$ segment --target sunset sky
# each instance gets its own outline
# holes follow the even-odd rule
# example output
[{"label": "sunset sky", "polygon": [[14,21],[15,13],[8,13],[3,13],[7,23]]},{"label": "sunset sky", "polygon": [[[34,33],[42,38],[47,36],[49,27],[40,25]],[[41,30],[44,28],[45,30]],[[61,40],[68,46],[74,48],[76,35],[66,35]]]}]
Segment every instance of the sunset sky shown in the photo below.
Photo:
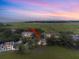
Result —
[{"label": "sunset sky", "polygon": [[79,20],[79,0],[0,0],[0,20],[1,22],[14,21],[24,21],[35,20],[39,21],[40,20]]}]

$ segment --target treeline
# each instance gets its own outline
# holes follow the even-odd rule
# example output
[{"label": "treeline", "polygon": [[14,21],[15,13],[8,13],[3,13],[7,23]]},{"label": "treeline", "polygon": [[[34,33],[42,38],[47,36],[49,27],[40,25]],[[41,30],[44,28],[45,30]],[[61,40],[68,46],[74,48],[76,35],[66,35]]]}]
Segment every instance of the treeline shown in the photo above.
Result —
[{"label": "treeline", "polygon": [[[53,34],[52,37],[49,39],[47,39],[47,42],[49,46],[56,45],[65,47],[70,48],[72,48],[79,49],[79,35],[69,31],[68,32],[64,31],[63,33],[63,31],[58,33],[61,33],[59,34],[59,38],[56,38]],[[72,35],[73,35],[73,36],[72,37]],[[77,35],[77,36],[76,37],[76,35]]]},{"label": "treeline", "polygon": [[25,21],[25,23],[78,23],[79,21]]},{"label": "treeline", "polygon": [[16,41],[19,40],[20,36],[21,38],[21,34],[22,30],[20,29],[16,29],[18,30],[14,32],[12,29],[6,28],[0,28],[0,42],[12,41]]}]

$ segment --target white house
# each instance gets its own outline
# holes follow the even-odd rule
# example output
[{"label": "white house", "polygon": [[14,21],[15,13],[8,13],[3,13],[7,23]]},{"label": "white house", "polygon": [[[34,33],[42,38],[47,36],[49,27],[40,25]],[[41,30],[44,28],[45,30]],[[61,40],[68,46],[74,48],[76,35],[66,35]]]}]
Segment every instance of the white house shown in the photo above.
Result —
[{"label": "white house", "polygon": [[39,45],[43,45],[43,46],[47,45],[46,39],[41,39],[43,40],[40,40],[36,43]]},{"label": "white house", "polygon": [[71,35],[72,39],[75,41],[79,41],[79,35],[77,34],[73,34],[75,35]]},{"label": "white house", "polygon": [[52,34],[50,33],[46,33],[46,37],[49,38],[51,38]]},{"label": "white house", "polygon": [[[14,47],[16,44],[16,43],[19,44],[21,43],[13,42],[6,42],[1,44],[0,45],[0,52],[11,51],[18,50],[18,48]],[[20,42],[19,40],[18,42]]]},{"label": "white house", "polygon": [[14,42],[5,42],[3,46],[4,50],[7,51],[12,50],[16,50],[14,47]]},{"label": "white house", "polygon": [[33,33],[34,32],[22,32],[22,37],[31,37]]}]

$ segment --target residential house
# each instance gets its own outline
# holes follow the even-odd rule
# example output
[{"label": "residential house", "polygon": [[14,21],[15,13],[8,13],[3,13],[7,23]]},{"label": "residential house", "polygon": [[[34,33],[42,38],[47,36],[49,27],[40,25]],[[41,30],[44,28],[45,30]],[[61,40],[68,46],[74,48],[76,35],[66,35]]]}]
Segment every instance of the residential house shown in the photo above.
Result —
[{"label": "residential house", "polygon": [[14,47],[14,42],[5,42],[3,46],[3,47],[5,51],[16,50]]},{"label": "residential house", "polygon": [[7,42],[0,44],[0,52],[8,51],[12,50],[16,50],[14,47],[14,42]]},{"label": "residential house", "polygon": [[8,42],[5,42],[0,44],[0,52],[11,51],[18,50],[19,43],[20,44],[23,42],[20,40],[16,42],[12,41]]},{"label": "residential house", "polygon": [[26,32],[22,32],[22,37],[32,37],[33,32],[28,32],[24,31]]},{"label": "residential house", "polygon": [[50,33],[46,33],[46,38],[51,38],[52,36],[52,34]]},{"label": "residential house", "polygon": [[60,33],[56,32],[48,32],[50,33],[46,33],[46,37],[48,38],[52,38],[52,37],[57,39],[58,38],[60,37]]},{"label": "residential house", "polygon": [[79,34],[73,34],[75,35],[71,35],[72,39],[75,41],[79,41]]}]

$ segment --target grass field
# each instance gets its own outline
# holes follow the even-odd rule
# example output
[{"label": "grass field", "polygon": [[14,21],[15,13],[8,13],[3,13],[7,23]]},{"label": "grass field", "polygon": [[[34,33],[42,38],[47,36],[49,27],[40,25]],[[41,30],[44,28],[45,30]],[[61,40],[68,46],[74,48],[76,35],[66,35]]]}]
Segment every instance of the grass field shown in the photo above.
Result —
[{"label": "grass field", "polygon": [[34,50],[29,54],[22,55],[18,54],[17,54],[13,52],[4,53],[0,54],[0,59],[79,59],[79,51],[78,50],[76,51],[77,50],[68,49],[61,47],[55,46],[50,47],[44,48],[40,50]]},{"label": "grass field", "polygon": [[40,28],[46,31],[46,32],[53,31],[72,31],[78,33],[79,33],[79,23],[21,23],[17,22],[19,23],[11,23],[11,26],[5,26],[8,28],[21,28],[26,29],[31,27],[32,28]]},{"label": "grass field", "polygon": [[57,32],[62,31],[71,31],[77,33],[79,33],[79,23],[11,23],[11,26],[7,26],[6,28],[21,28],[25,29],[30,28],[40,28],[46,31],[46,32],[57,31]]},{"label": "grass field", "polygon": [[[12,52],[0,53],[0,59],[79,59],[79,51],[77,50],[69,49],[61,47],[55,46],[51,46],[53,47],[45,47],[47,48],[33,50],[30,54],[27,54],[23,55],[17,54],[14,52]],[[7,26],[4,28],[17,28],[26,29],[30,27],[35,28],[40,28],[46,31],[46,32],[55,31],[72,31],[78,33],[79,33],[79,23],[11,23],[11,26]]]}]

